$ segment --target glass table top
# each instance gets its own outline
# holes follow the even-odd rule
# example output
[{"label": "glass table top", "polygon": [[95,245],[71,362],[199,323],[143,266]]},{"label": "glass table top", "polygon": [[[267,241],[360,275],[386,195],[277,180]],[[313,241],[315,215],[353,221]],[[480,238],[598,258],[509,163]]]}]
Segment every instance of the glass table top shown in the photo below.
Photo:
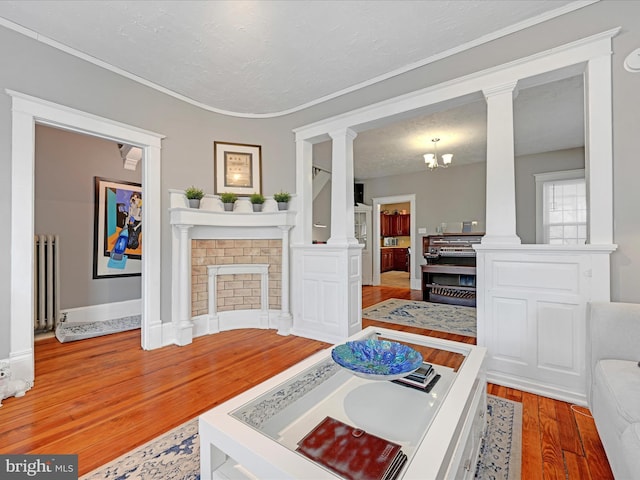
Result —
[{"label": "glass table top", "polygon": [[231,412],[233,417],[295,452],[300,441],[326,417],[330,416],[347,424],[401,445],[403,452],[411,459],[448,393],[470,350],[461,344],[453,344],[429,337],[415,336],[386,331],[383,336],[376,329],[368,336],[407,344],[421,353],[425,362],[432,364],[440,378],[429,393],[387,381],[368,380],[354,375],[334,362],[329,353],[298,374]]}]

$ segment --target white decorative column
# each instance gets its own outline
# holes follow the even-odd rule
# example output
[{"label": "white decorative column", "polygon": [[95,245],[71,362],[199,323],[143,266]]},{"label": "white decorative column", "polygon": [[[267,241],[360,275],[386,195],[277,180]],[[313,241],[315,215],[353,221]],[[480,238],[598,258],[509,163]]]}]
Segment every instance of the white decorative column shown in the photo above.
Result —
[{"label": "white decorative column", "polygon": [[174,226],[178,232],[179,257],[177,277],[178,277],[178,283],[182,287],[176,290],[177,296],[173,297],[177,304],[178,317],[174,319],[174,333],[175,343],[180,346],[186,345],[192,343],[193,333],[193,323],[191,320],[191,244],[190,231],[193,225],[183,224]]},{"label": "white decorative column", "polygon": [[[2,333],[10,336],[10,350],[9,354],[11,375],[14,380],[22,380],[28,384],[28,388],[32,388],[35,377],[33,310],[33,301],[34,295],[33,278],[25,274],[25,270],[33,273],[34,257],[33,237],[34,233],[34,208],[24,210],[18,216],[16,205],[23,204],[25,192],[33,191],[33,182],[35,167],[34,160],[35,124],[32,115],[22,110],[20,100],[14,97],[12,108],[12,135],[11,168],[12,182],[11,195],[12,209],[10,233],[11,237],[11,256],[10,331]],[[28,138],[29,142],[20,142],[19,138]]]},{"label": "white decorative column", "polygon": [[516,235],[516,213],[513,110],[513,95],[517,82],[509,82],[483,91],[487,102],[487,149],[486,172],[486,233],[482,240],[482,244],[521,244],[520,238]]},{"label": "white decorative column", "polygon": [[354,201],[353,186],[354,182],[353,163],[353,141],[357,135],[352,129],[344,129],[329,133],[332,139],[332,165],[331,194],[331,236],[326,243],[333,245],[353,245],[358,243],[354,235]]},{"label": "white decorative column", "polygon": [[585,168],[586,172],[588,204],[588,243],[595,244],[613,244],[613,170],[612,147],[613,143],[612,134],[612,98],[611,55],[607,54],[587,62],[586,81],[589,87],[585,88],[586,102],[586,122],[589,127],[586,132],[585,157],[586,161]]},{"label": "white decorative column", "polygon": [[290,263],[289,232],[291,228],[290,224],[285,226],[279,226],[282,232],[281,289],[281,311],[278,328],[278,334],[283,335],[288,335],[291,331],[293,320],[290,311],[290,305],[289,294],[290,288],[289,284],[290,268]]},{"label": "white decorative column", "polygon": [[[356,133],[348,128],[330,130],[328,134],[332,139],[332,159],[331,236],[326,245],[293,244],[293,271],[297,273],[292,287],[293,295],[293,320],[292,333],[302,336],[332,343],[339,343],[361,329],[362,246],[354,236],[353,153],[353,143]],[[298,158],[307,161],[309,150],[302,146],[309,142],[299,141]],[[311,216],[307,221],[311,224]],[[309,182],[311,177],[309,170]]]}]

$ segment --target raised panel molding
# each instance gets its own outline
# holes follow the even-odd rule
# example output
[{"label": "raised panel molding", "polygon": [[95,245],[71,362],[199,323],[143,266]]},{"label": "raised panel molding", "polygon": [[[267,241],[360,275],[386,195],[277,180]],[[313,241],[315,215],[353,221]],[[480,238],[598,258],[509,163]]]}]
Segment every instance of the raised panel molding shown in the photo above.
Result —
[{"label": "raised panel molding", "polygon": [[495,358],[508,363],[516,363],[522,365],[527,365],[527,345],[526,341],[528,328],[527,325],[527,303],[526,299],[522,299],[495,297],[493,300],[493,316],[494,320],[490,335],[491,339],[491,348],[494,353]]},{"label": "raised panel molding", "polygon": [[496,261],[494,265],[496,284],[496,288],[522,289],[532,289],[557,292],[566,292],[577,293],[579,289],[579,267],[575,262],[555,262],[544,259],[540,261],[531,262],[515,261]]},{"label": "raised panel molding", "polygon": [[580,306],[573,304],[562,304],[547,302],[538,302],[537,309],[537,329],[538,363],[539,368],[567,374],[580,375],[585,365],[580,361],[579,349],[584,347],[584,338],[580,335],[581,330],[579,322]]},{"label": "raised panel molding", "polygon": [[339,343],[361,329],[361,255],[362,245],[341,246],[318,245],[306,246],[293,246],[292,276],[293,320],[292,334],[332,343]]},{"label": "raised panel molding", "polygon": [[586,306],[589,301],[609,301],[610,276],[608,259],[615,246],[591,245],[565,247],[544,245],[494,246],[481,245],[477,248],[478,302],[478,344],[488,347],[487,376],[491,382],[586,406]]}]

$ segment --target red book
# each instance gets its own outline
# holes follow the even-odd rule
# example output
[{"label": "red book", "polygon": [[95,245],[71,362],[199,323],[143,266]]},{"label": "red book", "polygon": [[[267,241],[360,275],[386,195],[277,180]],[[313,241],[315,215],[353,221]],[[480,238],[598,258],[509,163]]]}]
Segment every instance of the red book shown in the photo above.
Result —
[{"label": "red book", "polygon": [[385,480],[395,478],[406,461],[406,455],[400,451],[402,446],[343,423],[331,417],[327,417],[298,443],[297,451],[341,476],[350,480]]}]

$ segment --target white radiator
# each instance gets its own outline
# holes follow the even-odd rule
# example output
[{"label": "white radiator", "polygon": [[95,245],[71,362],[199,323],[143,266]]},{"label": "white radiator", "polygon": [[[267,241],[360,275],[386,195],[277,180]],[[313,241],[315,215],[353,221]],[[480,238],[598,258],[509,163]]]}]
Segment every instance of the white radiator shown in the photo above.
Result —
[{"label": "white radiator", "polygon": [[55,327],[60,315],[60,288],[59,249],[60,241],[58,235],[35,235],[34,270],[34,328],[35,332],[52,331]]}]

